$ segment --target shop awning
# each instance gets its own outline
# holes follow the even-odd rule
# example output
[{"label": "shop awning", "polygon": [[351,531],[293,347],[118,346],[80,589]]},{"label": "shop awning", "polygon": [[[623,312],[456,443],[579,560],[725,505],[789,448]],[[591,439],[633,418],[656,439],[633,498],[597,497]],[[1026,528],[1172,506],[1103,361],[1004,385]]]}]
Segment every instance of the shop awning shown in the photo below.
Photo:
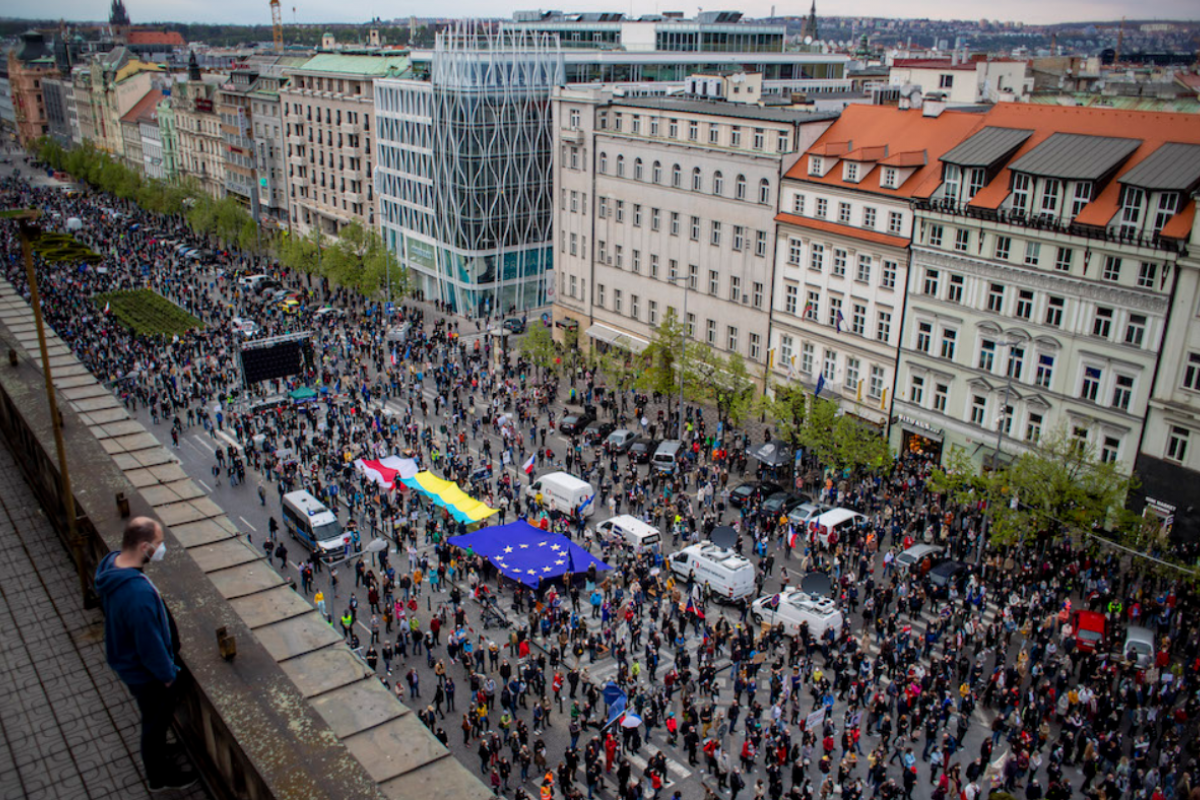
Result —
[{"label": "shop awning", "polygon": [[649,345],[648,341],[603,324],[596,323],[586,330],[586,335],[594,339],[625,350],[635,354],[640,353]]}]

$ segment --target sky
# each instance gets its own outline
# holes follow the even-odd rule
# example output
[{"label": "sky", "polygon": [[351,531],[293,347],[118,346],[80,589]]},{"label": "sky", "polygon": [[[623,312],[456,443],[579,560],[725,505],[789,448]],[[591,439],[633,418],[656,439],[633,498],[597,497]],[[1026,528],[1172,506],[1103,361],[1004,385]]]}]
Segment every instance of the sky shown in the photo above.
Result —
[{"label": "sky", "polygon": [[[906,18],[1019,20],[1031,24],[1095,20],[1114,20],[1126,15],[1132,19],[1200,19],[1200,5],[1194,0],[1010,0],[999,5],[992,0],[906,0],[900,4],[893,0],[817,0],[818,16],[824,8],[845,16],[902,16]],[[393,0],[361,0],[349,7],[345,0],[282,0],[284,23],[363,22],[374,16],[388,19],[437,14],[449,17],[509,17],[514,10],[549,8],[567,11],[609,11],[640,14],[679,10],[691,17],[699,7],[674,0],[643,0],[625,3],[602,0],[571,2],[549,1],[548,6],[519,0],[446,0],[436,4],[398,3]],[[270,24],[269,0],[124,0],[134,24],[165,21],[252,24]],[[42,0],[35,5],[22,6],[21,17],[35,13],[41,19],[92,20],[107,19],[109,0]],[[792,0],[786,3],[769,0],[726,0],[704,7],[708,10],[741,10],[749,16],[767,16],[772,13],[807,15],[810,0]]]}]

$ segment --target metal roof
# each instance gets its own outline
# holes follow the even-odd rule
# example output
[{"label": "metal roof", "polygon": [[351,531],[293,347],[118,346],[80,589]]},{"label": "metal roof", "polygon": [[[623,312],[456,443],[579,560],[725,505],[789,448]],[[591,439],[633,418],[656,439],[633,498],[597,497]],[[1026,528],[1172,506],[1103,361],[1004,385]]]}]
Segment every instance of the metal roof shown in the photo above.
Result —
[{"label": "metal roof", "polygon": [[941,157],[941,162],[967,167],[988,167],[1012,153],[1032,135],[1032,130],[1014,129],[988,126],[953,148]]},{"label": "metal roof", "polygon": [[1097,180],[1111,172],[1135,150],[1142,144],[1142,140],[1113,137],[1105,137],[1077,134],[1055,133],[1010,165],[1011,170],[1039,176],[1069,180]]},{"label": "metal roof", "polygon": [[1172,142],[1168,142],[1161,146],[1119,178],[1119,182],[1150,190],[1177,191],[1188,191],[1200,184],[1200,145]]},{"label": "metal roof", "polygon": [[839,112],[816,112],[793,108],[762,107],[755,105],[723,101],[694,99],[645,97],[632,98],[614,97],[611,102],[612,107],[623,106],[681,113],[687,113],[795,124],[838,119]]}]

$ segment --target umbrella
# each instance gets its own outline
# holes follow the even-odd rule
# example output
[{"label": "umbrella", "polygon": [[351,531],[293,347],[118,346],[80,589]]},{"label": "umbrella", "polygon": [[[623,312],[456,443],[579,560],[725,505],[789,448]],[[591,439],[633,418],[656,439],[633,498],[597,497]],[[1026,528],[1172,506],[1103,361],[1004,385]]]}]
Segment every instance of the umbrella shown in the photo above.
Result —
[{"label": "umbrella", "polygon": [[750,456],[770,467],[778,467],[786,465],[791,461],[792,455],[787,447],[777,442],[768,442],[750,452]]},{"label": "umbrella", "polygon": [[365,546],[365,550],[369,552],[380,552],[388,549],[388,540],[381,538],[375,538]]},{"label": "umbrella", "polygon": [[731,549],[736,542],[737,536],[736,530],[729,526],[721,526],[714,528],[709,538],[713,544],[722,549]]},{"label": "umbrella", "polygon": [[620,724],[624,728],[634,728],[642,723],[642,719],[637,715],[631,712],[625,714]]},{"label": "umbrella", "polygon": [[809,595],[822,596],[832,596],[832,582],[830,578],[827,574],[819,572],[810,572],[801,580],[801,589]]}]

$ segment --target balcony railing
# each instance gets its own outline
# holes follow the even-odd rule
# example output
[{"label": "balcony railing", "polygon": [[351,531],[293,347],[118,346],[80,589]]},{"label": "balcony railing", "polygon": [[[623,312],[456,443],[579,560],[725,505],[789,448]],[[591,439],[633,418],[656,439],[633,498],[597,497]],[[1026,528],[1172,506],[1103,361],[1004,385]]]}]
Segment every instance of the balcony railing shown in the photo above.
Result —
[{"label": "balcony railing", "polygon": [[913,204],[916,209],[1016,226],[1028,229],[1078,237],[1115,244],[1121,244],[1182,253],[1182,244],[1177,241],[1163,238],[1156,234],[1148,236],[1129,232],[1120,228],[1065,223],[1058,218],[1047,215],[1029,215],[1002,209],[992,209],[980,208],[944,199],[932,200],[918,200]]}]

